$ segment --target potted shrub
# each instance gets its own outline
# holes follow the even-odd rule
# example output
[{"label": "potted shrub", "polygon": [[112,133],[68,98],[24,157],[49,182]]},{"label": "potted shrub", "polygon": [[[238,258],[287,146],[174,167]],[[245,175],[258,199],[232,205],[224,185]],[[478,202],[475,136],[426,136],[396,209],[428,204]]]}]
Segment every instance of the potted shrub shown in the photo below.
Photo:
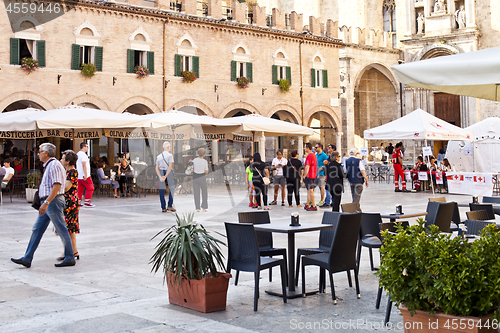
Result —
[{"label": "potted shrub", "polygon": [[97,70],[96,66],[90,63],[86,63],[82,65],[80,69],[81,70],[81,74],[85,77],[85,79],[93,77],[97,71]]},{"label": "potted shrub", "polygon": [[133,72],[137,74],[137,78],[141,79],[146,77],[149,76],[150,73],[148,68],[146,66],[142,65],[140,66],[135,66],[134,70],[135,71]]},{"label": "potted shrub", "polygon": [[181,72],[182,80],[185,83],[191,83],[195,81],[197,79],[196,74],[194,71],[183,71]]},{"label": "potted shrub", "polygon": [[21,67],[28,75],[33,72],[37,70],[39,68],[39,64],[38,60],[34,59],[30,57],[26,57],[21,60]]},{"label": "potted shrub", "polygon": [[237,79],[237,86],[242,89],[244,89],[248,88],[250,81],[250,79],[242,76]]},{"label": "potted shrub", "polygon": [[38,170],[33,171],[35,172],[31,172],[27,174],[26,179],[27,188],[26,189],[26,198],[27,202],[33,202],[34,195],[35,193],[38,189],[41,179],[42,175],[40,171]]},{"label": "potted shrub", "polygon": [[150,260],[154,273],[161,271],[167,284],[170,303],[178,305],[206,313],[225,309],[227,292],[230,274],[217,272],[217,267],[225,270],[220,246],[226,246],[223,242],[209,235],[205,228],[193,221],[194,213],[190,213],[181,217],[176,214],[176,224],[159,232],[154,238],[161,237]]},{"label": "potted shrub", "polygon": [[289,80],[284,79],[280,79],[278,83],[279,83],[279,86],[282,92],[288,92],[290,88],[290,84]]},{"label": "potted shrub", "polygon": [[392,301],[399,305],[405,324],[405,331],[414,332],[409,327],[414,328],[423,325],[420,331],[445,332],[497,332],[500,316],[500,235],[495,225],[490,225],[483,230],[480,238],[472,242],[460,237],[454,237],[450,234],[442,234],[435,225],[426,230],[423,219],[418,219],[418,224],[404,230],[400,228],[395,236],[386,231],[382,233],[385,245],[381,248],[381,264],[377,274],[380,278],[380,283],[390,295]]}]

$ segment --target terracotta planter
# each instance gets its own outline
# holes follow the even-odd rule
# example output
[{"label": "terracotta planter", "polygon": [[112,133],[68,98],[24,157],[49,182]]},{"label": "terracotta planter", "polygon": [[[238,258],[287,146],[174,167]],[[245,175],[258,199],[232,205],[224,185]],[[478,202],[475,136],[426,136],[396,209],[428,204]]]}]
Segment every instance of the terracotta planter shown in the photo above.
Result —
[{"label": "terracotta planter", "polygon": [[177,279],[171,273],[167,273],[167,283],[170,303],[188,308],[205,313],[210,312],[225,310],[226,306],[227,292],[229,281],[231,274],[225,273],[219,273],[217,278],[210,277],[199,280],[187,280],[182,277],[181,282],[179,286]]},{"label": "terracotta planter", "polygon": [[492,324],[492,315],[482,316],[484,317],[456,316],[441,313],[429,314],[429,312],[417,310],[413,317],[411,315],[409,310],[405,306],[400,306],[399,309],[403,315],[404,329],[404,333],[423,332],[431,332],[435,333],[446,332],[475,333],[498,332],[499,323],[495,320]]}]

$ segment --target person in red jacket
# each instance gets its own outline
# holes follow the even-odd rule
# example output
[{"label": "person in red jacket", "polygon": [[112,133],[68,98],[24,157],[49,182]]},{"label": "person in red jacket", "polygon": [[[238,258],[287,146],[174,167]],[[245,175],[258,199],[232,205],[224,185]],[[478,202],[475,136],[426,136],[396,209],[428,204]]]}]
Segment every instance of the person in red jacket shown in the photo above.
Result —
[{"label": "person in red jacket", "polygon": [[[403,171],[402,158],[402,153],[401,151],[402,143],[401,143],[396,144],[396,145],[392,155],[392,160],[395,173],[395,192],[407,192],[406,186],[405,175]],[[401,177],[402,181],[402,191],[399,187],[399,177]]]}]

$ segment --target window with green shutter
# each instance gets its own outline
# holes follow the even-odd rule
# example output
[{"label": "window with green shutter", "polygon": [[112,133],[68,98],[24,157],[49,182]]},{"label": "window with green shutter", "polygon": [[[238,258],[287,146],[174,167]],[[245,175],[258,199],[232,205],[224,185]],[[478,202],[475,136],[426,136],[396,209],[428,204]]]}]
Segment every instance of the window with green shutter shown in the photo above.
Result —
[{"label": "window with green shutter", "polygon": [[40,67],[46,67],[46,54],[45,41],[43,40],[40,40],[36,41],[36,56]]},{"label": "window with green shutter", "polygon": [[231,61],[231,81],[237,81],[237,62],[235,61]]},{"label": "window with green shutter", "polygon": [[323,76],[323,88],[328,88],[328,75],[327,70],[323,70],[322,72]]},{"label": "window with green shutter", "polygon": [[132,49],[127,49],[127,73],[134,73],[135,55],[135,51]]},{"label": "window with green shutter", "polygon": [[316,87],[316,69],[312,68],[311,69],[311,87]]},{"label": "window with green shutter", "polygon": [[97,71],[102,72],[103,53],[103,47],[99,46],[95,46],[94,55],[94,63],[96,67]]},{"label": "window with green shutter", "polygon": [[249,79],[252,84],[253,82],[253,64],[251,62],[247,62],[246,65],[246,75]]},{"label": "window with green shutter", "polygon": [[286,69],[286,77],[289,82],[290,86],[292,85],[291,67],[287,66]]},{"label": "window with green shutter", "polygon": [[272,84],[276,84],[275,85],[279,84],[278,75],[278,66],[274,65],[272,67]]},{"label": "window with green shutter", "polygon": [[151,75],[154,75],[154,52],[150,51],[147,51],[147,66]]},{"label": "window with green shutter", "polygon": [[199,57],[197,56],[193,56],[192,58],[193,70],[195,73],[197,78],[201,77],[200,76],[199,69]]},{"label": "window with green shutter", "polygon": [[179,77],[182,76],[182,56],[178,54],[176,54],[175,57],[175,73],[174,75]]},{"label": "window with green shutter", "polygon": [[19,43],[20,45],[19,39],[15,38],[11,38],[10,41],[10,64],[15,65],[19,65],[20,63],[20,48]]},{"label": "window with green shutter", "polygon": [[73,70],[79,70],[80,68],[80,45],[76,44],[72,44],[72,49],[71,68]]}]

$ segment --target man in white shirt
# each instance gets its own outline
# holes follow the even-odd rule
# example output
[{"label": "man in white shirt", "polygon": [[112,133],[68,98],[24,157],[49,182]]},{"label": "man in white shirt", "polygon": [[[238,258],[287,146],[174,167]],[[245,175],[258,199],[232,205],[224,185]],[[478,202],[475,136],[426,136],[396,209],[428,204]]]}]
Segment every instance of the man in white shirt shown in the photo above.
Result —
[{"label": "man in white shirt", "polygon": [[[173,194],[175,187],[173,168],[174,160],[173,156],[170,152],[171,147],[170,142],[166,141],[163,144],[164,151],[157,156],[156,165],[155,169],[157,174],[159,178],[159,193],[162,212],[170,211],[175,212],[176,210],[173,206]],[[165,201],[165,192],[167,185],[169,189],[169,193],[168,208]]]},{"label": "man in white shirt", "polygon": [[94,186],[91,178],[90,169],[90,163],[89,158],[87,154],[88,150],[88,145],[85,141],[80,144],[80,150],[77,154],[78,158],[76,165],[78,174],[78,196],[80,203],[81,201],[84,189],[86,190],[84,207],[92,208],[96,206],[91,203],[92,195],[94,191]]},{"label": "man in white shirt", "polygon": [[272,170],[276,170],[276,174],[273,176],[274,190],[274,201],[269,204],[272,205],[276,205],[277,203],[278,191],[281,186],[282,202],[282,206],[285,206],[285,190],[286,180],[283,173],[283,169],[287,164],[287,159],[283,157],[281,150],[278,150],[277,155],[272,162]]},{"label": "man in white shirt", "polygon": [[8,186],[8,183],[12,178],[14,174],[14,169],[10,166],[11,164],[12,159],[10,158],[6,158],[3,163],[3,169],[5,170],[5,174],[2,181],[1,188],[4,189]]}]

